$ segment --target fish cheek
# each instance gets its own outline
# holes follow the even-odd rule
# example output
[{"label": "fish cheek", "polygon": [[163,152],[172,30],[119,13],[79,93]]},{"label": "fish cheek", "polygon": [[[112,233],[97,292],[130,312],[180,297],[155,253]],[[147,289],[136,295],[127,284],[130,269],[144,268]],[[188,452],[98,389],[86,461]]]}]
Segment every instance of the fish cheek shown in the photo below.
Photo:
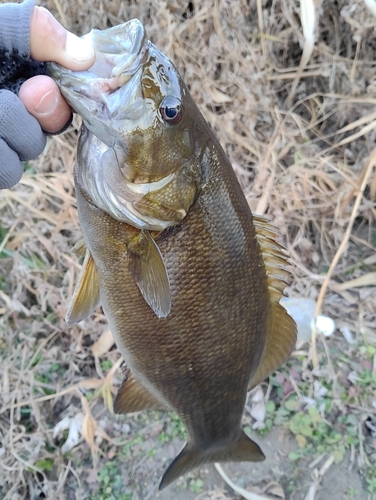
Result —
[{"label": "fish cheek", "polygon": [[187,166],[185,169],[181,168],[172,181],[161,189],[150,192],[134,205],[140,213],[163,220],[173,221],[177,224],[182,221],[197,198],[200,190],[200,175],[197,166]]},{"label": "fish cheek", "polygon": [[194,157],[193,148],[189,131],[177,126],[169,125],[160,122],[159,118],[154,121],[153,125],[146,129],[139,128],[128,134],[126,139],[127,145],[127,156],[126,160],[130,173],[128,177],[131,182],[155,182],[179,170],[184,162]]}]

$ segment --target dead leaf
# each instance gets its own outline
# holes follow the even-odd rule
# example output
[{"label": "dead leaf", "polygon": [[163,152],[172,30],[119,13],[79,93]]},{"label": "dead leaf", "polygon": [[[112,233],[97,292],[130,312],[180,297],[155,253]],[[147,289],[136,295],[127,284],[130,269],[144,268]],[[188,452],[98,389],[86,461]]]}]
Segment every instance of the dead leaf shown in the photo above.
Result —
[{"label": "dead leaf", "polygon": [[271,500],[271,497],[268,497],[260,495],[256,493],[250,492],[236,485],[227,475],[220,464],[219,463],[215,463],[214,465],[217,470],[217,471],[224,481],[239,495],[240,495],[247,500]]},{"label": "dead leaf", "polygon": [[89,405],[87,399],[82,396],[81,401],[84,413],[84,418],[82,424],[82,434],[85,440],[90,448],[94,465],[95,466],[96,459],[97,455],[97,447],[95,443],[95,435],[97,427],[97,423],[91,413]]},{"label": "dead leaf", "polygon": [[53,434],[54,439],[61,434],[66,430],[68,430],[68,436],[61,448],[62,453],[64,454],[68,452],[76,446],[82,441],[81,434],[82,427],[84,416],[81,412],[72,417],[65,417],[54,427]]},{"label": "dead leaf", "polygon": [[113,345],[114,343],[113,335],[109,329],[107,329],[102,333],[97,341],[93,344],[92,348],[92,352],[94,356],[99,357],[103,355],[109,351]]},{"label": "dead leaf", "polygon": [[282,487],[278,482],[273,481],[269,483],[268,483],[262,491],[275,496],[284,500],[286,497],[284,491]]},{"label": "dead leaf", "polygon": [[102,387],[103,383],[103,379],[90,378],[79,382],[77,385],[82,388],[90,390],[91,389],[98,389]]},{"label": "dead leaf", "polygon": [[258,386],[257,386],[252,394],[252,402],[257,403],[263,401],[264,401],[264,394],[263,390],[260,385]]},{"label": "dead leaf", "polygon": [[232,98],[217,89],[213,87],[211,88],[207,88],[205,89],[207,93],[210,97],[213,102],[220,104],[230,102],[232,101]]},{"label": "dead leaf", "polygon": [[113,398],[111,390],[111,386],[110,383],[106,383],[103,387],[102,394],[103,399],[106,406],[109,410],[112,414],[113,412]]},{"label": "dead leaf", "polygon": [[265,421],[266,413],[266,407],[264,401],[259,401],[259,402],[253,405],[250,411],[250,415],[257,421],[259,422],[263,422]]}]

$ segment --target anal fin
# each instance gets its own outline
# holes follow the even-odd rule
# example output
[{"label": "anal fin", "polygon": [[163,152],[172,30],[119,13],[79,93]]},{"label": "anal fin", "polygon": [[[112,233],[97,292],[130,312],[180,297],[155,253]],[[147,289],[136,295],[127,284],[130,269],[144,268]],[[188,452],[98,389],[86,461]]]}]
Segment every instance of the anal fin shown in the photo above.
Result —
[{"label": "anal fin", "polygon": [[92,314],[95,309],[99,306],[100,300],[100,295],[98,275],[94,260],[89,250],[87,248],[80,275],[66,314],[66,322],[69,327],[85,319]]},{"label": "anal fin", "polygon": [[133,377],[128,369],[125,378],[114,400],[114,412],[118,414],[130,413],[145,410],[153,410],[158,411],[171,409],[162,403],[155,397],[139,382]]},{"label": "anal fin", "polygon": [[169,314],[171,307],[171,294],[169,281],[164,261],[160,251],[156,243],[148,231],[140,231],[140,233],[127,244],[128,260],[129,270],[133,278],[136,282],[145,300],[152,309],[158,318],[165,317]]},{"label": "anal fin", "polygon": [[181,451],[167,469],[163,476],[159,486],[159,490],[164,488],[182,475],[197,467],[206,463],[223,462],[237,462],[246,461],[257,462],[265,460],[265,456],[260,447],[253,441],[242,431],[238,440],[234,443],[226,447],[220,449],[207,451],[196,448],[189,443],[186,444]]}]

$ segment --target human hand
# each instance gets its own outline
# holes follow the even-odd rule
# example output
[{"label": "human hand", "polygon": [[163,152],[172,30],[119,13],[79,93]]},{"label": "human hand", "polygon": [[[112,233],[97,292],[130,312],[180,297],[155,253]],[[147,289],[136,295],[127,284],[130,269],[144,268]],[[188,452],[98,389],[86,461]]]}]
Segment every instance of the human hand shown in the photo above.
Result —
[{"label": "human hand", "polygon": [[[23,172],[23,166],[21,162],[35,158],[43,151],[46,139],[43,132],[56,133],[62,130],[70,120],[72,111],[60,93],[56,84],[50,77],[39,75],[28,79],[22,85],[17,96],[8,90],[0,90],[0,188],[10,188],[19,181]],[[33,1],[29,0],[23,4],[5,4],[0,7],[0,51],[6,54],[13,53],[32,58],[38,61],[53,61],[75,71],[88,69],[94,62],[94,51],[90,45],[63,28],[49,11],[41,7],[35,7]],[[20,36],[22,28],[26,28],[26,39],[24,45]],[[11,6],[11,11],[4,10]]]},{"label": "human hand", "polygon": [[[94,50],[89,44],[68,31],[54,18],[50,12],[41,7],[33,7],[30,24],[30,53],[32,58],[38,61],[51,61],[56,62],[67,68],[75,71],[86,70],[94,63]],[[40,75],[31,78],[24,83],[20,89],[19,96],[26,108],[39,122],[45,132],[56,133],[64,127],[70,118],[71,114],[71,109],[61,94],[56,83],[50,77]]]}]

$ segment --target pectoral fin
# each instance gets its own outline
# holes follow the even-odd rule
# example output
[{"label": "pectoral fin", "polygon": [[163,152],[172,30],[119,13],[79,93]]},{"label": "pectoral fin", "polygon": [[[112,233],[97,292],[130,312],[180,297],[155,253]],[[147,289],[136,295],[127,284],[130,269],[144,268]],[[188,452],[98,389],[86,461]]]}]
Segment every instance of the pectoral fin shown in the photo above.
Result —
[{"label": "pectoral fin", "polygon": [[122,384],[115,398],[114,405],[114,412],[120,414],[129,413],[144,410],[167,410],[169,408],[152,395],[144,386],[135,379],[133,377],[129,371],[128,371]]},{"label": "pectoral fin", "polygon": [[159,490],[164,488],[182,475],[197,467],[206,463],[233,461],[235,462],[246,461],[258,462],[264,460],[265,456],[260,447],[242,431],[238,440],[233,444],[221,449],[213,451],[203,451],[189,443],[185,445],[181,451],[165,472],[159,486]]},{"label": "pectoral fin", "polygon": [[94,310],[98,307],[100,300],[99,284],[97,270],[92,256],[89,250],[86,250],[86,252],[82,268],[78,281],[66,314],[66,322],[69,327],[85,319],[92,314]]},{"label": "pectoral fin", "polygon": [[168,276],[164,261],[159,249],[156,243],[148,231],[141,231],[127,246],[129,271],[136,282],[145,300],[159,318],[165,317],[169,314],[171,307],[171,294]]}]

